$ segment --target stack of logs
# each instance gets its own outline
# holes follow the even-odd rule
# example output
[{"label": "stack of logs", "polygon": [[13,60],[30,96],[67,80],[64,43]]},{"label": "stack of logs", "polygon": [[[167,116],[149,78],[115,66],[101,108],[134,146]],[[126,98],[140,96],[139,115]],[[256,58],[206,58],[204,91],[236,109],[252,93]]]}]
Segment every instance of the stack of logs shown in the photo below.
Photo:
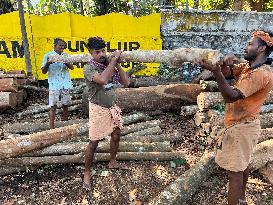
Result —
[{"label": "stack of logs", "polygon": [[[48,125],[44,123],[16,123],[11,126],[6,124],[2,129],[6,134],[5,140],[0,141],[0,175],[3,175],[25,170],[39,167],[40,165],[49,164],[84,163],[84,151],[88,142],[88,127],[87,120],[81,119],[55,123],[57,128],[50,130]],[[173,152],[170,143],[178,140],[182,137],[177,133],[173,133],[169,135],[163,135],[160,120],[157,120],[146,114],[137,112],[123,117],[124,125],[121,135],[121,140],[117,156],[118,160],[160,160],[158,161],[170,160],[184,157],[183,152]],[[110,136],[103,141],[99,143],[95,157],[95,161],[105,161],[109,160]]]},{"label": "stack of logs", "polygon": [[[224,114],[223,110],[224,106],[224,101],[222,96],[215,81],[201,81],[200,84],[203,91],[198,95],[197,100],[197,105],[186,106],[182,107],[181,111],[181,115],[187,116],[194,115],[194,119],[196,126],[200,126],[200,132],[199,134],[207,139],[207,144],[213,144],[218,132],[224,127]],[[271,156],[263,160],[264,155],[256,156],[256,160],[261,161],[266,161],[266,164],[260,164],[266,166],[256,166],[255,169],[261,168],[259,170],[272,184],[273,182],[273,121],[273,91],[271,91],[264,105],[262,106],[260,118],[262,131],[256,150],[264,150],[264,153],[270,153]]]},{"label": "stack of logs", "polygon": [[22,89],[20,89],[20,85],[24,85],[26,82],[24,71],[11,71],[6,73],[2,72],[0,74],[0,112],[8,108],[13,108],[21,104],[26,97],[26,91]]}]

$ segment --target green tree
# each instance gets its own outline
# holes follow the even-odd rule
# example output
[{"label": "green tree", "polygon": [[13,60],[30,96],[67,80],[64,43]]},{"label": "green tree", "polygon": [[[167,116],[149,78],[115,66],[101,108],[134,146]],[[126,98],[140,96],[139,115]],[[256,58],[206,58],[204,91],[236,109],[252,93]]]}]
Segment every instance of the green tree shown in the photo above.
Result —
[{"label": "green tree", "polygon": [[15,10],[14,7],[14,1],[8,0],[0,0],[0,15],[3,14],[11,12]]}]

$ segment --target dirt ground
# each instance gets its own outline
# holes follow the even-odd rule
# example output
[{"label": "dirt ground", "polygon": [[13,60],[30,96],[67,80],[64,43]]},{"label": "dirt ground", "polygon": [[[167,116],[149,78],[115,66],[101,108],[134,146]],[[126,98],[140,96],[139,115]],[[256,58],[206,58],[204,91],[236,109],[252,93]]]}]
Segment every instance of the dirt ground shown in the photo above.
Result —
[{"label": "dirt ground", "polygon": [[[96,163],[93,167],[93,176],[92,191],[88,193],[82,190],[83,165],[76,165],[72,164],[64,165],[46,165],[32,171],[24,172],[0,177],[0,204],[10,205],[15,204],[82,204],[115,205],[134,205],[147,204],[148,201],[160,193],[165,188],[199,160],[206,147],[204,141],[206,140],[198,135],[198,130],[194,125],[193,120],[181,117],[178,113],[167,113],[155,117],[162,121],[162,128],[164,133],[171,133],[177,129],[183,136],[181,140],[172,144],[173,150],[185,151],[187,163],[172,167],[170,162],[142,161],[136,162],[132,161],[128,162],[122,162],[128,164],[129,170],[107,170],[107,163]],[[227,176],[220,168],[215,174],[211,175],[209,179],[200,187],[198,191],[187,204],[190,205],[223,205],[227,203]],[[258,173],[252,173],[247,188],[247,199],[250,205],[273,205],[273,186],[264,181]],[[27,106],[35,103],[46,104],[48,95],[35,92],[29,94],[28,100],[21,106],[13,110],[8,110],[1,114],[0,119],[0,127],[6,123],[19,122],[14,113],[24,110]],[[80,118],[81,112],[74,112],[70,114],[70,118]],[[29,117],[19,121],[35,121]],[[39,119],[44,123],[48,119]],[[0,136],[4,137],[2,133]]]}]

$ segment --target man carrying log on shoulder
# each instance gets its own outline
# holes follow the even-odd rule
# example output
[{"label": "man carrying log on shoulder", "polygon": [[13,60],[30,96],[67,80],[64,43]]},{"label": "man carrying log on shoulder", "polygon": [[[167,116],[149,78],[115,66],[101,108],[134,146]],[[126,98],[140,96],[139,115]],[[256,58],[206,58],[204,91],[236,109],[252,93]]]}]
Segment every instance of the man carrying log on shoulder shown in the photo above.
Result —
[{"label": "man carrying log on shoulder", "polygon": [[[268,58],[273,50],[273,34],[260,31],[254,31],[246,48],[244,57],[247,62],[237,64],[233,64],[240,61],[234,56],[225,56],[222,66],[219,64],[213,65],[206,61],[201,61],[197,63],[205,69],[210,70],[214,74],[220,91],[226,103],[224,122],[225,127],[218,135],[215,160],[218,165],[228,171],[229,179],[228,204],[233,205],[241,204],[242,205],[247,205],[245,196],[246,186],[249,174],[249,165],[253,152],[253,150],[257,143],[260,136],[261,127],[260,126],[259,114],[262,105],[265,101],[268,94],[272,89],[273,85],[273,74],[270,68],[272,61]],[[229,85],[225,77],[234,77],[236,81],[233,88]]]},{"label": "man carrying log on shoulder", "polygon": [[84,77],[85,77],[88,89],[89,111],[89,143],[85,152],[85,167],[83,188],[90,189],[90,170],[96,149],[100,140],[103,140],[106,136],[111,134],[110,147],[110,161],[108,167],[111,169],[127,169],[126,165],[121,165],[117,163],[116,159],[120,138],[120,128],[122,127],[121,110],[116,104],[115,106],[116,98],[114,88],[115,85],[120,84],[127,87],[129,84],[129,80],[125,71],[119,66],[118,61],[120,57],[121,51],[114,51],[109,61],[107,58],[105,49],[106,45],[103,39],[98,37],[89,38],[87,46],[92,57],[91,61],[84,66]]},{"label": "man carrying log on shoulder", "polygon": [[61,102],[63,106],[63,116],[62,120],[67,121],[68,119],[68,106],[70,103],[70,98],[69,91],[72,87],[72,83],[68,69],[68,68],[72,70],[74,69],[72,64],[66,63],[57,62],[53,63],[48,62],[48,56],[53,55],[67,55],[63,51],[66,47],[66,43],[63,39],[56,38],[54,41],[54,51],[49,52],[44,55],[42,66],[42,71],[44,75],[48,72],[49,95],[49,104],[50,108],[49,115],[50,129],[54,129],[55,114],[57,106],[57,102],[59,101],[59,98],[61,98]]}]

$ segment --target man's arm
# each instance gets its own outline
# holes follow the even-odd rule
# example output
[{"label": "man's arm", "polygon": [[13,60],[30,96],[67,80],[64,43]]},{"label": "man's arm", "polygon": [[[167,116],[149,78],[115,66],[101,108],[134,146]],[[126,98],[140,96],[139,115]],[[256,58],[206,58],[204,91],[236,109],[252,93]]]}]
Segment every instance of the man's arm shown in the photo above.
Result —
[{"label": "man's arm", "polygon": [[48,62],[48,58],[49,57],[45,56],[43,61],[42,72],[44,74],[46,74],[48,72],[49,66],[53,63]]},{"label": "man's arm", "polygon": [[119,64],[117,64],[116,68],[118,69],[120,76],[120,83],[126,87],[130,86],[129,85],[129,78],[127,73],[123,70]]},{"label": "man's arm", "polygon": [[205,69],[209,70],[213,73],[215,77],[220,91],[225,101],[226,102],[231,103],[229,102],[234,102],[240,99],[243,99],[244,97],[242,93],[238,90],[237,89],[233,89],[228,83],[223,74],[221,70],[221,66],[219,65],[212,65],[209,63],[205,61],[202,61],[198,63],[198,64]]}]

